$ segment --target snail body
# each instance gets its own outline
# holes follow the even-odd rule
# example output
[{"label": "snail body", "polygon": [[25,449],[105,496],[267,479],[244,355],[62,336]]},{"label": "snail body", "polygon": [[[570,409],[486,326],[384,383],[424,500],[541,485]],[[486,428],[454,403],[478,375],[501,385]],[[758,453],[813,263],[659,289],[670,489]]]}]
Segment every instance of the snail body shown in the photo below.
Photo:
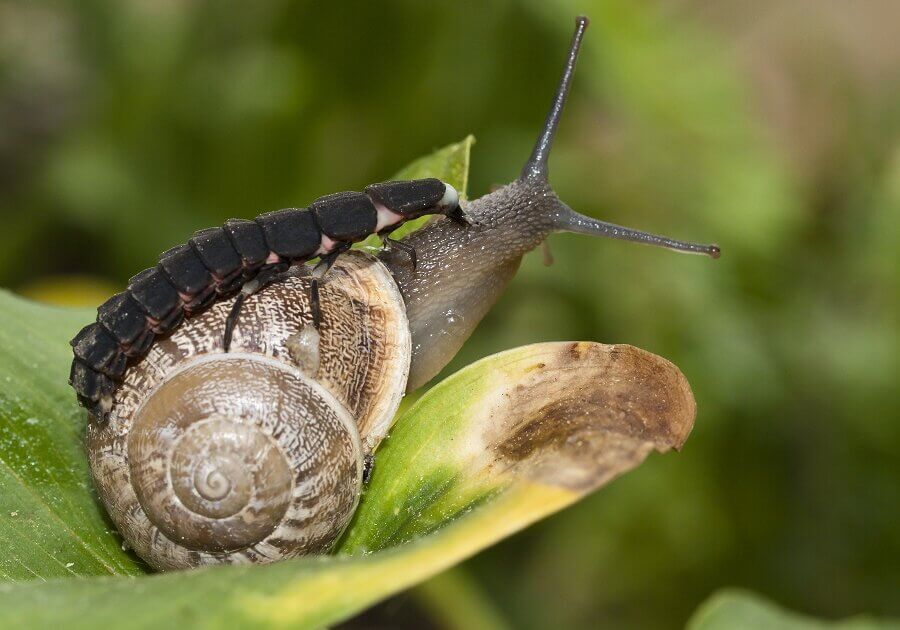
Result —
[{"label": "snail body", "polygon": [[[534,151],[515,181],[462,207],[454,195],[438,197],[435,187],[429,207],[418,204],[416,212],[439,216],[374,257],[343,247],[322,252],[328,275],[318,299],[319,268],[286,265],[306,258],[272,259],[280,275],[260,291],[200,298],[196,314],[166,322],[165,335],[146,342],[145,355],[121,359],[126,348],[107,341],[105,354],[90,340],[76,339],[73,385],[90,412],[87,440],[91,468],[101,498],[127,544],[157,570],[221,563],[264,562],[328,550],[349,522],[360,495],[365,465],[387,432],[403,394],[427,382],[449,362],[514,276],[523,255],[541,244],[550,233],[566,231],[647,243],[680,251],[718,257],[719,247],[682,242],[606,223],[575,212],[558,198],[548,182],[548,154],[570,86],[587,19],[579,17],[563,75]],[[98,384],[79,378],[102,376]],[[394,199],[382,205],[400,209]]]}]

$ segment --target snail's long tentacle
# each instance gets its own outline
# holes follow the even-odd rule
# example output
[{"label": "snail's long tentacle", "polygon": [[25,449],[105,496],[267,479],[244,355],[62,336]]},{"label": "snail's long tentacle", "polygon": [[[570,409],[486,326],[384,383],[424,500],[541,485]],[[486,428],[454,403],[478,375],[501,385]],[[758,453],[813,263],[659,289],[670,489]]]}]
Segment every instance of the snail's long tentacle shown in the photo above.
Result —
[{"label": "snail's long tentacle", "polygon": [[663,236],[637,230],[598,220],[576,212],[561,202],[560,207],[553,218],[553,223],[556,230],[642,243],[681,252],[705,255],[715,259],[720,256],[720,248],[714,244],[703,244],[678,240]]}]

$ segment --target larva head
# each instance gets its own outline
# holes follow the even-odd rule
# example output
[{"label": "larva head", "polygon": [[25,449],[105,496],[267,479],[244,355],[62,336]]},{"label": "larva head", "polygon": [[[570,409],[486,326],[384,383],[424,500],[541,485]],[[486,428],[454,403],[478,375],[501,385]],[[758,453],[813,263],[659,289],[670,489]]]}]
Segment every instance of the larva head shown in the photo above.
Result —
[{"label": "larva head", "polygon": [[391,269],[406,300],[413,344],[412,365],[407,389],[411,390],[430,380],[454,355],[498,298],[516,271],[523,255],[536,247],[553,232],[570,232],[640,242],[683,252],[701,254],[717,259],[721,250],[716,246],[685,242],[607,223],[578,213],[561,201],[550,186],[548,164],[549,153],[570,88],[582,39],[589,22],[586,17],[579,16],[562,76],[545,123],[530,156],[517,180],[467,205],[464,210],[472,225],[458,225],[445,221],[436,221],[411,234],[405,241],[417,250],[419,266],[412,270],[403,258],[389,252],[381,256]]}]

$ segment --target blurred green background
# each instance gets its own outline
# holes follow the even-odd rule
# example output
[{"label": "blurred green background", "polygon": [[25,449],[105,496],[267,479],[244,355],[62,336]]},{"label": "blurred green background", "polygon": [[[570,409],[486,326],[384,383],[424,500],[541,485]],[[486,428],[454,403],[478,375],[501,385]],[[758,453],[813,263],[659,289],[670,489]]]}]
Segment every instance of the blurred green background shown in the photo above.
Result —
[{"label": "blurred green background", "polygon": [[528,256],[516,281],[447,371],[490,353],[530,342],[569,339],[629,343],[663,355],[681,367],[694,387],[700,414],[683,453],[656,458],[593,497],[480,555],[449,576],[389,602],[356,623],[370,626],[421,623],[463,626],[467,605],[486,608],[480,616],[520,628],[679,628],[698,604],[721,585],[744,586],[797,610],[829,618],[861,612],[900,616],[900,157],[900,4],[894,0],[741,0],[365,2],[150,0],[0,0],[0,285],[56,302],[94,304],[193,230],[384,179],[414,158],[473,133],[476,137],[469,191],[472,198],[516,176],[544,116],[577,12],[592,18],[572,97],[551,162],[553,183],[562,198],[583,213],[680,238],[719,242],[725,255],[717,262],[624,243],[566,235],[550,238],[556,264],[545,268],[538,254]]}]

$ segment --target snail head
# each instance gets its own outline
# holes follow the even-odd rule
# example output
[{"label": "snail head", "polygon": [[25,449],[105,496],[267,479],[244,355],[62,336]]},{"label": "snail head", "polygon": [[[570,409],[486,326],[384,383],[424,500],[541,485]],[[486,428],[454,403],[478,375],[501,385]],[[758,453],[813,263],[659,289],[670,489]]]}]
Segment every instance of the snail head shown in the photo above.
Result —
[{"label": "snail head", "polygon": [[568,232],[631,241],[717,258],[721,252],[718,246],[686,242],[605,222],[576,212],[559,198],[550,185],[548,162],[551,148],[570,89],[583,37],[590,20],[578,17],[561,78],[554,95],[549,112],[530,156],[516,180],[462,207],[470,222],[437,220],[412,233],[403,241],[417,252],[420,265],[414,270],[392,251],[381,255],[395,277],[406,302],[413,342],[413,358],[408,390],[414,389],[434,376],[453,356],[481,319],[493,305],[515,273],[523,255],[538,246],[553,232]]}]

